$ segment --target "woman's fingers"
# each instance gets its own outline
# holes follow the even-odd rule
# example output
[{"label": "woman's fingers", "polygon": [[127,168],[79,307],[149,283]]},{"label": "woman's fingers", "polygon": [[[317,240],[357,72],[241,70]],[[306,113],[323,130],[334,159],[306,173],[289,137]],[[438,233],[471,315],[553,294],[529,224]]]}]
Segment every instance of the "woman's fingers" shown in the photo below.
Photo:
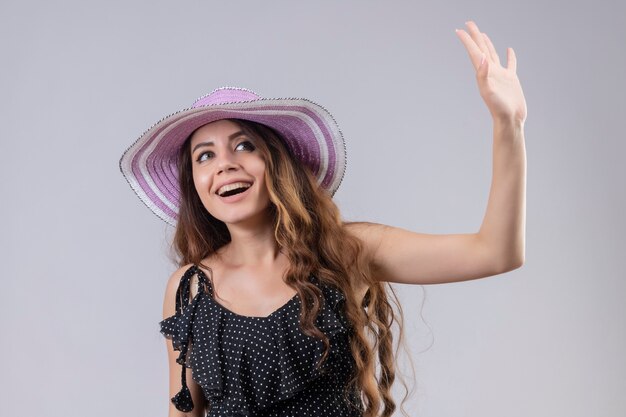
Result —
[{"label": "woman's fingers", "polygon": [[[466,22],[468,30],[467,32],[461,29],[457,29],[457,33],[459,37],[464,44],[469,54],[471,62],[478,71],[483,53],[487,59],[501,67],[500,59],[495,47],[486,33],[481,33],[476,23],[470,20]],[[512,48],[507,48],[507,68],[516,71],[516,58]]]},{"label": "woman's fingers", "polygon": [[487,46],[489,53],[489,55],[493,61],[499,65],[500,65],[500,62],[499,57],[495,48],[489,37],[488,37],[486,33],[482,33],[485,43]]},{"label": "woman's fingers", "polygon": [[507,47],[507,69],[513,71],[513,73],[516,73],[517,63],[516,56],[514,51],[513,48],[509,47],[508,49]]},{"label": "woman's fingers", "polygon": [[472,21],[468,21],[466,24],[468,28],[469,33],[471,37],[482,52],[488,57],[490,57],[490,53],[483,36],[480,32],[478,26]]},{"label": "woman's fingers", "polygon": [[483,53],[478,46],[467,32],[461,29],[457,29],[457,34],[465,46],[471,61],[475,69],[479,67]]}]

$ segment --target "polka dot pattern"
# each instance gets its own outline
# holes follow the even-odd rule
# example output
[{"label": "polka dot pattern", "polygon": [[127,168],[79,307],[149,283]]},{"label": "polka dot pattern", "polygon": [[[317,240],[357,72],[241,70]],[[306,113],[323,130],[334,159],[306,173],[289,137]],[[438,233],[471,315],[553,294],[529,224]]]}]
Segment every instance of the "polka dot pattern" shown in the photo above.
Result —
[{"label": "polka dot pattern", "polygon": [[[331,347],[328,357],[319,368],[315,366],[323,356],[324,346],[320,340],[306,335],[300,330],[299,319],[301,300],[297,294],[285,304],[266,317],[243,316],[229,310],[214,300],[212,285],[202,270],[194,264],[183,275],[176,294],[176,314],[160,322],[161,333],[172,341],[173,349],[180,352],[177,361],[182,367],[181,380],[182,388],[171,400],[179,411],[190,412],[194,406],[186,381],[186,368],[191,370],[193,379],[201,388],[209,406],[206,417],[248,416],[261,417],[305,417],[309,416],[342,417],[362,416],[363,407],[358,392],[346,390],[347,381],[356,369],[349,345],[350,326],[343,311],[344,294],[322,283],[312,274],[310,280],[321,289],[324,296],[322,307],[316,321],[317,327],[328,336]],[[198,292],[190,302],[190,281],[195,274],[198,278]]]}]

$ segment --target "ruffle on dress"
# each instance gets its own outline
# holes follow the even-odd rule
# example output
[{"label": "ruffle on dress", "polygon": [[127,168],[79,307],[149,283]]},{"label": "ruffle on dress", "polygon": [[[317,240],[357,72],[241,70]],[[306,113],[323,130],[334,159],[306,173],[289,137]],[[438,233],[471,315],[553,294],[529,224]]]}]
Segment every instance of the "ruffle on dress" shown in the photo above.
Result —
[{"label": "ruffle on dress", "polygon": [[186,382],[187,354],[193,334],[193,325],[201,293],[201,284],[206,284],[206,280],[203,274],[198,274],[199,281],[197,295],[188,303],[190,292],[190,280],[193,275],[197,273],[194,267],[187,270],[181,279],[176,294],[176,314],[159,322],[160,332],[167,338],[172,340],[173,350],[181,352],[175,361],[182,366],[181,379],[182,388],[171,400],[177,409],[184,412],[188,412],[192,410],[194,406],[190,392]]},{"label": "ruffle on dress", "polygon": [[[180,352],[177,362],[182,365],[182,388],[171,400],[177,409],[184,412],[190,412],[194,406],[186,381],[186,368],[191,368],[193,380],[201,387],[212,409],[218,407],[224,415],[249,416],[278,402],[292,397],[328,370],[329,355],[320,368],[316,366],[324,354],[324,346],[321,340],[303,334],[299,326],[300,297],[296,296],[273,313],[266,317],[248,317],[238,315],[219,305],[212,297],[212,288],[202,270],[194,265],[183,276],[177,292],[177,313],[159,323],[163,335],[172,340],[173,349]],[[349,329],[342,312],[341,304],[346,299],[341,291],[320,283],[314,275],[310,279],[321,289],[324,296],[323,304],[315,324],[329,339],[332,352],[334,339],[338,334],[346,333]],[[263,351],[264,360],[247,355],[250,343],[233,342],[228,333],[233,327],[233,320],[237,323],[244,321],[245,325],[237,325],[245,330],[261,327],[272,339]],[[189,301],[189,281],[194,274],[198,275],[198,292],[191,302],[183,305],[181,300]],[[260,366],[265,376],[262,381],[256,381],[254,377]],[[201,290],[204,283],[211,293]]]}]

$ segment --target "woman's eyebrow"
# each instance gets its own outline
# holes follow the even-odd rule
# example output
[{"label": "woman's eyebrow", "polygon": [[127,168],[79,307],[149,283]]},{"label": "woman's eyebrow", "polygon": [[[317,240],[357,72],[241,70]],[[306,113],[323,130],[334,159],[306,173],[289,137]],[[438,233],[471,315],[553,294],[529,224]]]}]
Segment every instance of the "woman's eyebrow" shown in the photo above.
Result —
[{"label": "woman's eyebrow", "polygon": [[[192,153],[196,151],[196,149],[197,149],[204,146],[213,146],[215,142],[211,141],[207,141],[205,142],[201,142],[195,145],[192,150]],[[229,134],[228,140],[229,142],[238,137],[245,134],[244,132],[240,130],[230,135]]]}]

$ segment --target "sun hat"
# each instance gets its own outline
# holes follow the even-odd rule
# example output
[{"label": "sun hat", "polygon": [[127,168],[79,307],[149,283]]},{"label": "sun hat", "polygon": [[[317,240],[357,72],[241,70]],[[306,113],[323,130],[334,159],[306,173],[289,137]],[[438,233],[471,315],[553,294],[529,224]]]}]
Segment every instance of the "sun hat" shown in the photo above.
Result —
[{"label": "sun hat", "polygon": [[228,118],[243,119],[260,123],[272,128],[282,135],[288,148],[296,158],[312,171],[320,186],[334,196],[344,176],[346,165],[346,150],[343,136],[334,118],[324,107],[304,98],[262,98],[249,89],[238,87],[220,87],[196,100],[191,107],[175,112],[157,122],[140,136],[123,154],[119,162],[120,170],[135,193],[156,215],[170,225],[175,227],[178,213],[180,193],[178,178],[177,155],[182,144],[196,129],[210,122]]}]

